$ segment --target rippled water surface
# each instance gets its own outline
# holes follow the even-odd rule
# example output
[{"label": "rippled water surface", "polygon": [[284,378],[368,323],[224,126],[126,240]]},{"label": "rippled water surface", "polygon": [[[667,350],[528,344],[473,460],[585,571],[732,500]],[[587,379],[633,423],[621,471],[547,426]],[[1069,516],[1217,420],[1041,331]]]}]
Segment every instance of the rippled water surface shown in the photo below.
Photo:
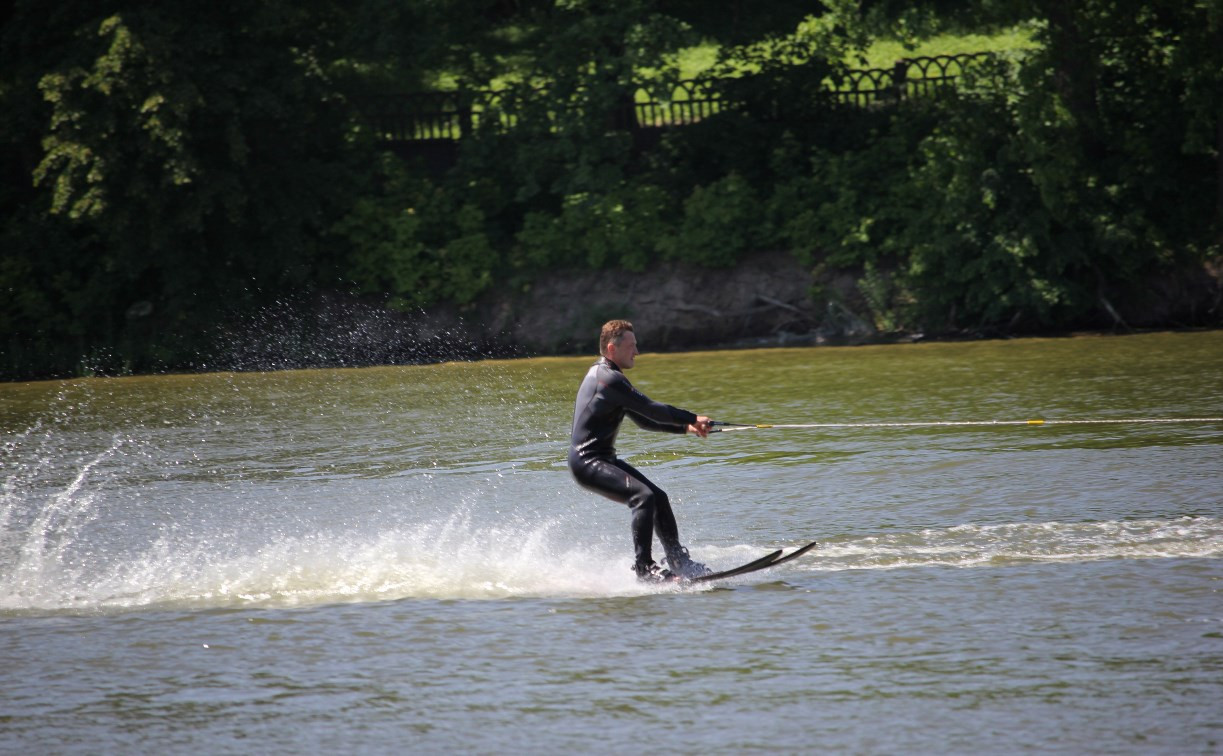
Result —
[{"label": "rippled water surface", "polygon": [[[627,509],[577,489],[563,464],[574,394],[590,357],[389,368],[107,379],[0,385],[0,752],[640,752],[1023,752],[1195,753],[1223,751],[1223,431],[1223,332],[995,342],[642,355],[628,377],[652,397],[727,421],[845,426],[727,431],[703,440],[624,428],[620,452],[669,491],[693,556],[719,568],[818,538],[822,546],[796,562],[699,590],[642,587],[632,578]],[[1032,420],[1116,420],[1090,424],[861,427],[856,424]]]}]

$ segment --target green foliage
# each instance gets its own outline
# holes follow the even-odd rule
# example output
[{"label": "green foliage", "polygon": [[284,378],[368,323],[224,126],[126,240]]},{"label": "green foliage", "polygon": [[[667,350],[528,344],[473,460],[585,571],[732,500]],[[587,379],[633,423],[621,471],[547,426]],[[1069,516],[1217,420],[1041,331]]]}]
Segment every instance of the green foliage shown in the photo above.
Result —
[{"label": "green foliage", "polygon": [[827,109],[826,81],[838,79],[845,69],[844,61],[851,51],[859,50],[867,44],[854,0],[830,0],[827,11],[821,16],[810,16],[802,20],[795,29],[786,33],[770,34],[746,44],[724,48],[719,51],[718,63],[705,73],[702,79],[736,108],[757,119],[797,122],[817,120]]},{"label": "green foliage", "polygon": [[[0,34],[0,371],[6,375],[141,370],[197,364],[214,348],[205,331],[225,314],[317,290],[340,288],[405,308],[475,301],[498,280],[520,283],[560,266],[642,271],[665,259],[725,268],[759,248],[786,248],[815,269],[850,275],[879,330],[1011,327],[1106,322],[1111,303],[1171,266],[1201,264],[1223,241],[1223,15],[1216,1],[1141,0],[1121,13],[1113,0],[1008,0],[828,1],[819,6],[789,0],[746,12],[742,2],[565,0],[490,4],[481,0],[272,0],[247,7],[188,0],[151,4],[117,0],[17,1]],[[917,45],[950,31],[1016,29],[1025,52],[971,72],[951,91],[902,104],[852,110],[833,106],[825,91],[884,36],[908,51],[946,52]],[[363,97],[442,80],[454,87],[501,89],[499,98],[457,146],[458,164],[446,173],[376,151],[360,114]],[[720,50],[705,82],[727,106],[719,115],[661,134],[634,128],[634,96],[643,75],[664,90],[680,76],[681,52],[705,40]]]},{"label": "green foliage", "polygon": [[[1199,80],[1181,68],[1186,46],[1205,58],[1203,37],[1219,34],[1202,8],[1119,17],[1090,4],[1037,29],[1038,48],[1016,65],[1004,61],[969,73],[952,94],[905,106],[888,124],[875,124],[866,143],[810,149],[810,172],[785,174],[767,201],[782,241],[808,262],[863,271],[859,288],[881,329],[893,325],[935,329],[1110,321],[1108,298],[1141,289],[1147,279],[1172,264],[1186,264],[1218,237],[1223,206],[1215,169],[1220,157],[1194,127],[1203,111],[1186,105]],[[1134,45],[1135,35],[1145,36],[1146,45]],[[1214,161],[1193,157],[1195,149]],[[885,287],[884,268],[893,271]],[[1092,28],[1090,37],[1075,31]]]},{"label": "green foliage", "polygon": [[[1106,293],[1140,289],[1144,280],[1217,232],[1219,219],[1210,206],[1215,191],[1209,163],[1188,157],[1181,149],[1187,124],[1179,90],[1186,85],[1169,65],[1176,44],[1143,13],[1129,20],[1101,14],[1101,8],[1088,7],[1058,28],[1048,28],[1038,36],[1045,44],[1014,71],[998,71],[942,106],[941,127],[922,141],[907,192],[907,203],[922,213],[895,238],[911,251],[907,272],[927,322],[978,326],[1016,321],[1062,325],[1109,309]],[[1134,45],[1135,33],[1145,33],[1153,46]],[[1091,38],[1077,37],[1074,28],[1094,28]],[[1194,20],[1183,16],[1186,33]]]},{"label": "green foliage", "polygon": [[[911,184],[906,187],[909,203],[921,212],[921,222],[904,230],[898,237],[911,251],[907,263],[909,281],[918,293],[926,320],[949,327],[965,321],[977,327],[1024,315],[1043,323],[1056,323],[1062,315],[1079,312],[1085,307],[1082,272],[1075,267],[1082,249],[1078,235],[1058,227],[1055,210],[1036,182],[1049,173],[1034,171],[1031,162],[1017,161],[1014,122],[1003,103],[984,101],[958,109],[957,116],[921,142]],[[1056,161],[1045,168],[1062,170]],[[1065,209],[1061,197],[1052,201]]]},{"label": "green foliage", "polygon": [[352,282],[356,294],[390,294],[390,305],[400,308],[426,303],[436,276],[435,266],[427,258],[427,247],[419,240],[420,220],[414,207],[395,207],[390,203],[370,197],[362,197],[356,201],[352,210],[332,228],[332,235],[348,242],[351,249],[344,277]]},{"label": "green foliage", "polygon": [[[327,4],[267,3],[242,11],[215,3],[184,2],[154,6],[113,2],[101,4],[62,2],[49,14],[39,3],[19,2],[3,39],[6,61],[12,51],[24,53],[21,66],[4,68],[3,104],[23,114],[5,163],[24,174],[24,187],[3,195],[12,255],[19,260],[8,271],[52,269],[8,318],[18,320],[12,349],[30,353],[41,337],[72,336],[85,345],[99,344],[99,369],[150,369],[168,354],[181,364],[207,347],[206,324],[224,313],[309,284],[315,274],[319,232],[352,180],[343,155],[344,114],[326,104],[329,89],[318,62],[318,25],[330,17]],[[73,362],[54,359],[52,370],[64,373]],[[46,317],[46,311],[63,314],[67,325]],[[38,159],[30,160],[29,145],[38,144]]]},{"label": "green foliage", "polygon": [[443,300],[468,304],[491,284],[500,258],[487,235],[485,214],[473,203],[457,201],[455,194],[425,178],[410,174],[396,158],[384,156],[381,162],[381,188],[357,198],[350,211],[329,230],[331,238],[344,246],[346,264],[340,276],[351,283],[354,294],[385,297],[390,306],[402,309],[416,308]]},{"label": "green foliage", "polygon": [[879,331],[885,333],[897,330],[899,322],[894,304],[893,280],[891,276],[881,271],[871,262],[864,264],[863,276],[858,282],[858,289],[870,310],[875,328]]},{"label": "green foliage", "polygon": [[640,272],[654,259],[669,230],[664,218],[669,203],[666,196],[659,188],[648,185],[622,185],[605,195],[578,194],[566,197],[559,214],[529,212],[518,235],[518,248],[524,262],[533,270],[587,266],[595,268],[617,267]]},{"label": "green foliage", "polygon": [[482,211],[470,204],[463,204],[455,214],[455,234],[438,253],[439,266],[444,273],[439,291],[441,299],[448,299],[462,304],[471,302],[480,293],[492,284],[494,269],[497,263],[497,254],[484,231],[484,217]]},{"label": "green foliage", "polygon": [[808,157],[810,170],[779,184],[771,202],[771,214],[778,219],[780,239],[808,264],[821,260],[836,267],[851,267],[896,252],[889,242],[894,232],[910,221],[893,196],[902,184],[911,158],[917,124],[912,121],[898,121],[866,133],[867,139],[856,149],[835,152],[819,147],[812,148]]},{"label": "green foliage", "polygon": [[712,267],[728,267],[733,265],[747,253],[757,249],[761,236],[760,227],[761,205],[754,188],[734,172],[707,186],[698,186],[684,202],[683,217],[675,234],[664,241],[662,252],[666,258],[695,263]]}]

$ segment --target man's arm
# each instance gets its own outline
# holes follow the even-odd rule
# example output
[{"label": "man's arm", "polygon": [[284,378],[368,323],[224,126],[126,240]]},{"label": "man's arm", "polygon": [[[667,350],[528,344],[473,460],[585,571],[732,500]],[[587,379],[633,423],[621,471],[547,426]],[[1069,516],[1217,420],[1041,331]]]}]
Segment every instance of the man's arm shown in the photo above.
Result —
[{"label": "man's arm", "polygon": [[689,424],[678,420],[663,422],[659,422],[630,410],[625,413],[635,424],[645,430],[678,433],[682,433],[687,432]]},{"label": "man's arm", "polygon": [[609,382],[608,388],[615,392],[618,401],[635,424],[646,430],[679,433],[691,432],[703,438],[707,436],[711,428],[711,419],[705,416],[699,416],[689,411],[652,400],[633,387],[622,375],[618,375],[619,380]]},{"label": "man's arm", "polygon": [[[640,427],[647,430],[677,433],[693,433],[702,438],[707,437],[712,426],[711,419],[705,416],[694,416],[694,421],[686,424],[664,423],[658,423],[648,418],[629,411],[627,415]],[[671,408],[682,412],[676,408]]]},{"label": "man's arm", "polygon": [[679,433],[691,432],[703,438],[707,436],[712,426],[711,419],[671,405],[652,400],[633,387],[622,373],[617,372],[605,384],[606,391],[610,394],[614,394],[614,401],[622,407],[634,423],[646,430]]},{"label": "man's arm", "polygon": [[617,374],[613,380],[608,381],[607,390],[615,393],[615,400],[638,425],[649,430],[675,430],[672,428],[659,426],[678,426],[682,429],[696,421],[697,415],[686,410],[652,400],[633,387],[622,374]]}]

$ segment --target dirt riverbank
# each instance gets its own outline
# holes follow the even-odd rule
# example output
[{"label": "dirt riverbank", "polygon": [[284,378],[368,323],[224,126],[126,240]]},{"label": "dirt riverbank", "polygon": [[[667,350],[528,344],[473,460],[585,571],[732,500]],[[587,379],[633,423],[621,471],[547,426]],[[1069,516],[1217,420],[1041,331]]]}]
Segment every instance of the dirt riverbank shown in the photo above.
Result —
[{"label": "dirt riverbank", "polygon": [[961,324],[930,332],[882,332],[854,274],[819,275],[784,253],[761,253],[730,269],[709,269],[671,262],[642,273],[611,270],[560,271],[540,278],[527,288],[493,287],[479,302],[464,308],[445,306],[406,314],[338,295],[323,297],[303,311],[299,303],[280,313],[264,314],[255,326],[234,331],[227,368],[240,369],[336,365],[396,364],[487,357],[533,356],[595,353],[599,325],[612,317],[632,319],[646,351],[785,345],[854,344],[905,341],[1045,335],[1078,331],[1125,333],[1140,330],[1223,327],[1223,263],[1153,279],[1139,292],[1100,291],[1098,307],[1065,330],[1053,332],[1019,320],[1003,328],[978,328]]}]

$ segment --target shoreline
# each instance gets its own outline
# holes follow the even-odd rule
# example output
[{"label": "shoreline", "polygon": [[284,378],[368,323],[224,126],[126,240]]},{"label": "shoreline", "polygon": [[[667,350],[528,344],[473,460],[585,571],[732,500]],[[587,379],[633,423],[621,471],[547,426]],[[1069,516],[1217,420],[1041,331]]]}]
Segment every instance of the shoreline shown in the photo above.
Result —
[{"label": "shoreline", "polygon": [[[706,352],[778,349],[803,349],[844,348],[1005,341],[1117,338],[1163,334],[1209,333],[1223,331],[1222,326],[1203,326],[1136,329],[1120,331],[1098,329],[1056,330],[1018,334],[990,335],[955,334],[930,337],[920,334],[891,333],[863,339],[841,340],[826,339],[812,334],[782,334],[778,336],[664,349],[647,349],[641,353],[669,355]],[[517,361],[535,359],[595,357],[595,350],[540,353],[482,353],[397,362],[300,362],[283,360],[261,365],[237,366],[202,366],[198,369],[188,369],[110,374],[101,373],[73,376],[58,376],[0,381],[0,387],[55,382],[65,383],[101,379],[136,379],[230,374],[234,375],[319,370],[352,370],[502,361]]]},{"label": "shoreline", "polygon": [[[9,369],[0,382],[13,383],[92,376],[187,374],[423,364],[494,359],[596,354],[599,326],[613,318],[632,320],[643,352],[658,352],[781,347],[844,346],[1129,334],[1223,329],[1223,264],[1171,271],[1132,296],[1100,292],[1099,307],[1063,327],[1051,328],[1016,316],[1007,326],[958,327],[953,323],[931,330],[886,330],[892,314],[876,315],[863,295],[856,272],[811,270],[786,251],[761,252],[731,268],[711,269],[672,261],[639,273],[617,270],[559,270],[520,285],[495,287],[468,306],[445,304],[409,312],[340,292],[320,292],[278,302],[201,328],[193,337],[204,346],[195,358],[134,371],[119,358],[103,362],[81,357],[74,368],[53,375]],[[128,325],[151,345],[170,328],[152,308]]]}]

